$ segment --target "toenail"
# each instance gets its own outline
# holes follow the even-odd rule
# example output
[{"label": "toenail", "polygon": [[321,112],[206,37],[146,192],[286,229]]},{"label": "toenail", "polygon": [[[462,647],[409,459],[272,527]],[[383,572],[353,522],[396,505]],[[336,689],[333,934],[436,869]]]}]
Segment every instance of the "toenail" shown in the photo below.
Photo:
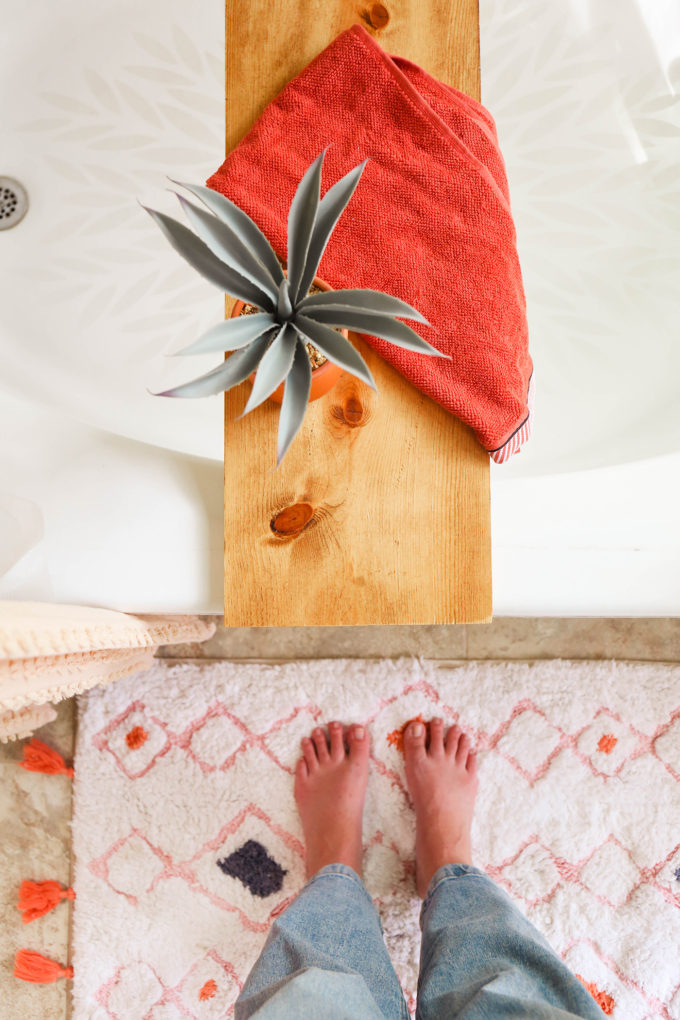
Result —
[{"label": "toenail", "polygon": [[431,721],[436,725],[441,725],[443,721],[441,717],[436,717]]},{"label": "toenail", "polygon": [[364,738],[364,734],[365,732],[363,727],[357,726],[354,731],[355,738],[360,740]]},{"label": "toenail", "polygon": [[422,724],[417,722],[410,725],[410,732],[413,737],[418,737],[422,736],[424,732],[424,728]]},{"label": "toenail", "polygon": [[341,724],[339,722],[335,721],[334,721],[330,723],[330,726],[334,729],[335,729],[339,728]]},{"label": "toenail", "polygon": [[314,731],[314,733],[316,736],[320,736],[322,734],[322,730],[320,728],[316,728]]}]

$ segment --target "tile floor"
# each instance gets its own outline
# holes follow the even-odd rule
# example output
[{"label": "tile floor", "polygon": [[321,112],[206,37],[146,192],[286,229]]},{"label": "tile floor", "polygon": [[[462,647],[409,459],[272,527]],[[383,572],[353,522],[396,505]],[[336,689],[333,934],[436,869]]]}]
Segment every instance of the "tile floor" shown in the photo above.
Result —
[{"label": "tile floor", "polygon": [[[680,618],[643,619],[555,618],[498,618],[490,625],[330,628],[266,628],[226,629],[216,616],[217,634],[206,644],[165,646],[158,653],[163,658],[226,659],[286,659],[324,657],[370,657],[412,654],[441,660],[462,659],[530,660],[552,658],[579,659],[616,659],[680,662]],[[18,769],[22,742],[0,745],[0,998],[4,1020],[63,1020],[70,1015],[69,983],[63,980],[48,986],[31,986],[12,978],[13,955],[18,947],[33,948],[63,963],[68,961],[70,909],[66,903],[30,926],[23,926],[15,906],[18,886],[22,878],[55,878],[68,886],[71,866],[70,845],[71,783],[66,777],[48,777]],[[58,749],[68,759],[73,753],[76,717],[74,698],[60,703],[56,720],[39,730],[39,737]]]},{"label": "tile floor", "polygon": [[218,631],[211,640],[203,644],[166,646],[159,653],[164,657],[288,659],[326,657],[391,657],[413,655],[437,659],[483,659],[524,660],[558,658],[595,659],[609,658],[650,661],[680,661],[680,618],[535,618],[501,617],[486,625],[274,628],[224,628],[219,617],[204,617],[216,621]]}]

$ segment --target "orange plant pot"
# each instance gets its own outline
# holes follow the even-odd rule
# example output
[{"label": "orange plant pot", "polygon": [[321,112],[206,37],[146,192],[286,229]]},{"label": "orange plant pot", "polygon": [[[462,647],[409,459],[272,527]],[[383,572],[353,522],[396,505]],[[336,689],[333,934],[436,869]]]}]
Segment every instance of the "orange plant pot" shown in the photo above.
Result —
[{"label": "orange plant pot", "polygon": [[[312,376],[309,403],[325,395],[335,384],[344,370],[327,359],[324,364],[312,370]],[[323,291],[329,291],[334,290],[329,284],[315,276],[312,285]],[[241,300],[236,300],[232,310],[231,317],[236,317],[242,313],[246,303]],[[284,382],[272,394],[269,399],[280,404],[283,398]],[[339,332],[348,340],[348,330],[344,329]],[[251,384],[256,376],[253,372],[249,377]]]}]

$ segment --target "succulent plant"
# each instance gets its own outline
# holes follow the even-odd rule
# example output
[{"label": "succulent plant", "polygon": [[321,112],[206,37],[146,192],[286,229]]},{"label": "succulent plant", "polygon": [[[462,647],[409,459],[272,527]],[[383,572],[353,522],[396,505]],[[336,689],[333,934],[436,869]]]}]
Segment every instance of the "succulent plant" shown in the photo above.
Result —
[{"label": "succulent plant", "polygon": [[415,308],[395,297],[373,289],[344,289],[308,294],[332,231],[355,190],[368,160],[351,170],[320,198],[321,174],[325,149],[303,175],[291,204],[288,219],[288,261],[286,274],[265,235],[246,213],[220,193],[206,187],[175,182],[199,199],[208,212],[175,193],[195,233],[170,216],[145,207],[175,249],[200,273],[222,291],[253,306],[257,311],[218,323],[178,355],[233,352],[230,357],[203,376],[154,396],[196,397],[220,393],[240,383],[257,370],[244,415],[266,401],[285,379],[278,431],[278,466],[302,424],[309,396],[312,371],[306,345],[310,342],[324,357],[375,388],[374,380],[362,356],[337,329],[344,328],[380,337],[414,352],[446,357],[395,316],[430,324]]}]

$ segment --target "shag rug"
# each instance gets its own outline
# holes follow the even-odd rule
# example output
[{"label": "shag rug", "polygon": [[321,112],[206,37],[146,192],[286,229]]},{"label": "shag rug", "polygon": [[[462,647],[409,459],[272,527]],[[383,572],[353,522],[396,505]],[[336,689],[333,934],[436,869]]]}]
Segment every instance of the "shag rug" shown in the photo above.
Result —
[{"label": "shag rug", "polygon": [[293,797],[293,771],[301,738],[316,724],[336,718],[368,724],[373,752],[364,825],[366,884],[382,915],[389,951],[413,1010],[419,952],[418,901],[413,883],[414,820],[405,789],[398,730],[410,717],[440,715],[471,730],[479,750],[480,789],[473,833],[475,860],[504,888],[596,996],[605,1014],[624,1020],[675,1020],[680,1008],[680,667],[651,664],[551,661],[532,664],[471,662],[442,668],[429,661],[316,660],[277,666],[227,663],[159,665],[80,698],[73,830],[76,865],[73,946],[75,1020],[160,1020],[227,1017],[273,920],[304,883],[303,843]]}]

